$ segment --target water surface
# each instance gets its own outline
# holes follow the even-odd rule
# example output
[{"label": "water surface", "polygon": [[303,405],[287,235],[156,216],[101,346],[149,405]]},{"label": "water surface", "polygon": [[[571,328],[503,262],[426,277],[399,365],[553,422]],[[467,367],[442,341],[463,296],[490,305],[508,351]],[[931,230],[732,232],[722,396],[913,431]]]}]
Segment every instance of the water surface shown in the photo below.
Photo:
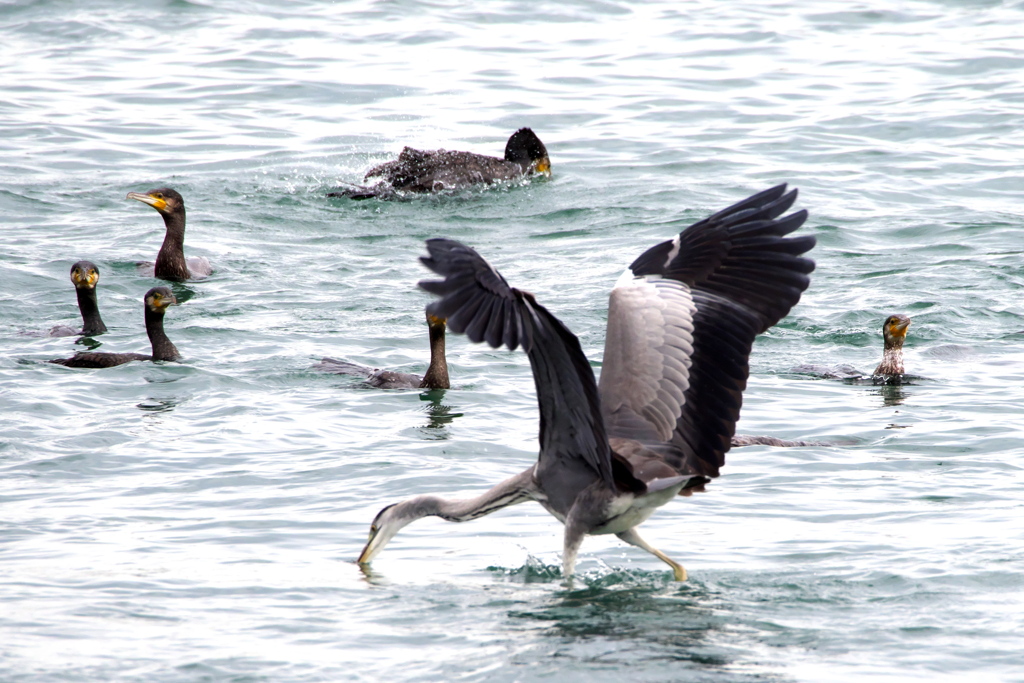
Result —
[{"label": "water surface", "polygon": [[[0,589],[0,676],[16,681],[619,680],[656,681],[1023,680],[1024,389],[1021,202],[1022,6],[1014,2],[800,3],[448,2],[39,2],[0,6],[0,273]],[[422,240],[441,235],[468,242],[567,323],[597,366],[603,345],[607,290],[634,256],[710,212],[783,180],[798,186],[818,244],[813,284],[789,319],[757,340],[739,432],[845,444],[797,449],[737,448],[708,492],[670,504],[644,525],[644,537],[687,565],[692,580],[679,586],[658,560],[611,538],[587,539],[573,585],[560,577],[561,525],[536,505],[522,505],[463,526],[425,519],[401,532],[365,576],[354,563],[378,508],[417,493],[469,496],[528,466],[536,456],[537,413],[527,358],[449,337],[452,391],[377,391],[309,369],[324,354],[407,371],[426,368]],[[76,339],[27,336],[78,318],[67,270],[83,257],[101,266],[102,350],[145,351],[141,295],[158,282],[137,273],[135,262],[154,258],[164,231],[158,214],[124,195],[166,184],[181,191],[188,207],[187,253],[208,256],[217,271],[207,280],[172,286],[182,303],[165,322],[185,361],[82,371],[43,362],[73,353]],[[327,200],[325,193],[410,145],[500,154],[510,132],[531,125],[550,150],[554,176],[523,185],[406,202]],[[801,362],[873,368],[881,354],[880,323],[892,311],[912,316],[906,366],[919,379],[900,387],[860,385],[790,373]]]}]

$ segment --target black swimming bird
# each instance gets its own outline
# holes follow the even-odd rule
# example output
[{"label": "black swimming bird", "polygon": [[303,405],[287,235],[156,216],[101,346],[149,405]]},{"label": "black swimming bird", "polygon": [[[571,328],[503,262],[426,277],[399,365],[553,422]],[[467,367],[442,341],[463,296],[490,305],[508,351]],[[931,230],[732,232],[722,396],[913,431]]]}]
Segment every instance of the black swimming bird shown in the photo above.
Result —
[{"label": "black swimming bird", "polygon": [[50,360],[49,362],[69,367],[86,368],[105,368],[124,364],[133,361],[174,361],[180,358],[179,352],[164,332],[163,322],[166,307],[178,303],[169,287],[156,287],[149,290],[144,297],[145,325],[152,348],[152,355],[132,353],[80,352],[71,358]]},{"label": "black swimming bird", "polygon": [[546,147],[530,128],[521,128],[508,138],[503,159],[461,151],[438,150],[426,151],[405,147],[397,159],[377,166],[366,173],[364,180],[380,177],[382,181],[372,186],[355,186],[330,193],[327,196],[343,196],[357,199],[391,196],[397,192],[428,193],[455,190],[479,184],[491,184],[501,181],[511,181],[527,175],[538,174],[550,175],[550,163]]},{"label": "black swimming bird", "polygon": [[806,210],[778,218],[793,205],[797,193],[781,185],[755,195],[685,229],[676,238],[651,247],[632,263],[611,292],[603,367],[599,385],[576,337],[529,293],[510,287],[504,278],[471,248],[447,239],[429,239],[423,263],[445,279],[420,282],[422,289],[441,297],[426,308],[431,315],[447,318],[450,329],[494,346],[523,347],[532,365],[540,414],[540,454],[536,464],[471,500],[444,500],[434,496],[420,496],[383,508],[374,520],[358,563],[367,565],[399,530],[416,519],[431,515],[458,522],[474,519],[513,504],[534,500],[565,524],[563,570],[566,576],[573,574],[577,553],[586,535],[615,533],[624,542],[642,548],[671,566],[677,581],[687,578],[682,566],[640,539],[635,527],[677,495],[690,495],[718,474],[735,428],[749,371],[748,358],[755,337],[786,316],[808,286],[814,262],[801,256],[815,245],[814,236],[785,237],[806,221]]},{"label": "black swimming bird", "polygon": [[430,351],[430,363],[426,372],[422,377],[418,375],[378,369],[332,358],[323,358],[313,369],[334,373],[365,377],[366,383],[377,388],[390,389],[410,389],[414,388],[435,389],[449,389],[450,385],[445,352],[445,320],[428,314],[427,321],[429,329]]},{"label": "black swimming bird", "polygon": [[78,305],[83,321],[83,325],[80,331],[65,325],[56,326],[49,331],[49,336],[54,337],[83,335],[90,336],[105,333],[107,329],[101,318],[98,307],[96,289],[99,278],[99,268],[90,261],[83,260],[71,265],[70,278],[76,289]]},{"label": "black swimming bird", "polygon": [[153,267],[153,275],[157,278],[174,281],[182,281],[209,276],[213,271],[210,262],[204,257],[191,257],[186,260],[183,250],[186,216],[183,198],[178,192],[170,188],[157,188],[144,193],[132,192],[128,193],[127,198],[140,201],[151,206],[162,215],[165,225],[165,237]]},{"label": "black swimming bird", "polygon": [[901,314],[894,314],[887,317],[882,327],[884,344],[883,353],[883,359],[873,372],[873,377],[888,380],[904,375],[903,352],[903,346],[911,321],[908,316]]}]

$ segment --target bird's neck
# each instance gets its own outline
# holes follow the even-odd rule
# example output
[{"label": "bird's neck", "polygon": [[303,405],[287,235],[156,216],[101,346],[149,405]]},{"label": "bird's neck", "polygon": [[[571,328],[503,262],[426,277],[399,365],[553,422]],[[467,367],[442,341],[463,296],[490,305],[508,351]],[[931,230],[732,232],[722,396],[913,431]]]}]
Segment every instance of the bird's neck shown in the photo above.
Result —
[{"label": "bird's neck", "polygon": [[889,336],[884,338],[884,350],[887,352],[891,350],[895,350],[902,351],[905,339],[904,336]]},{"label": "bird's neck", "polygon": [[485,493],[474,498],[461,500],[447,500],[432,496],[419,496],[398,504],[399,509],[395,512],[411,521],[428,516],[437,516],[447,521],[458,522],[468,521],[481,517],[508,506],[535,499],[537,490],[533,480],[533,467],[498,484]]},{"label": "bird's neck", "polygon": [[100,316],[98,308],[97,297],[95,288],[76,288],[78,303],[83,322],[82,335],[90,335],[104,333],[107,329]]},{"label": "bird's neck", "polygon": [[879,364],[874,373],[876,375],[897,375],[904,374],[902,340],[897,344],[890,345],[887,341],[884,351],[882,362]]},{"label": "bird's neck", "polygon": [[190,276],[184,255],[183,248],[185,228],[185,213],[182,209],[171,214],[162,214],[166,227],[165,237],[157,257],[155,265],[155,276],[162,279],[175,280],[187,280]]},{"label": "bird's neck", "polygon": [[436,389],[449,389],[450,385],[445,349],[445,327],[441,325],[429,327],[431,361],[419,388]]},{"label": "bird's neck", "polygon": [[174,345],[165,334],[163,325],[164,313],[152,311],[147,305],[145,312],[145,320],[147,332],[152,345],[152,361],[173,361],[180,359],[180,354]]}]

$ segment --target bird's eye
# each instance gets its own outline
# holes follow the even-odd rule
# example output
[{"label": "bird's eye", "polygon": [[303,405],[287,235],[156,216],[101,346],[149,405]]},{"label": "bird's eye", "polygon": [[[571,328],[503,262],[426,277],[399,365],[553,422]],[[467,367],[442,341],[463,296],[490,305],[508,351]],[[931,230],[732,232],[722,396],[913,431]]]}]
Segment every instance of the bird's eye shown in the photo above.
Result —
[{"label": "bird's eye", "polygon": [[376,534],[378,530],[378,528],[374,523],[372,526],[371,524],[370,530],[371,534]]},{"label": "bird's eye", "polygon": [[154,193],[153,196],[158,199],[162,199],[163,197],[162,193]]}]

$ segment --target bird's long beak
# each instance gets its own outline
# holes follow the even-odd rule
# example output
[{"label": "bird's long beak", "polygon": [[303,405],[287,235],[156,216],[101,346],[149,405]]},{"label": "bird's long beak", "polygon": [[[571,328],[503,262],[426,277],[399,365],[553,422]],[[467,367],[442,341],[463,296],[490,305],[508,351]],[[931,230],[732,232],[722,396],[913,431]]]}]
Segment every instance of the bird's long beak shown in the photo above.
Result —
[{"label": "bird's long beak", "polygon": [[164,199],[153,197],[147,194],[135,192],[129,192],[126,198],[140,201],[153,207],[159,211],[163,211],[168,206]]},{"label": "bird's long beak", "polygon": [[400,529],[411,520],[405,520],[404,523],[389,522],[381,523],[378,527],[376,522],[371,528],[368,540],[358,559],[358,563],[364,565],[369,564],[384,548]]},{"label": "bird's long beak", "polygon": [[159,311],[163,312],[170,306],[178,303],[175,297],[173,296],[167,296],[151,297],[150,302],[153,307]]},{"label": "bird's long beak", "polygon": [[358,559],[358,563],[362,565],[369,564],[372,556],[370,552],[370,545],[368,544],[364,548],[360,555]]},{"label": "bird's long beak", "polygon": [[375,541],[379,534],[371,532],[370,538],[361,553],[358,559],[358,563],[362,565],[369,564],[372,559],[378,554],[383,547],[383,544],[375,544]]}]

